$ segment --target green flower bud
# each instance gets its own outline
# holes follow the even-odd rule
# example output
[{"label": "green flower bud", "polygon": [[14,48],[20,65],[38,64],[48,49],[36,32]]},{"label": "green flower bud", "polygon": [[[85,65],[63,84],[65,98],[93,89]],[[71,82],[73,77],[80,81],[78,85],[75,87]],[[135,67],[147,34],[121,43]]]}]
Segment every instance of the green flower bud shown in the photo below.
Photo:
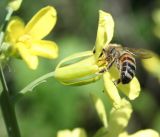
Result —
[{"label": "green flower bud", "polygon": [[13,11],[17,11],[20,7],[22,2],[22,0],[10,0],[8,4],[8,7],[12,9]]}]

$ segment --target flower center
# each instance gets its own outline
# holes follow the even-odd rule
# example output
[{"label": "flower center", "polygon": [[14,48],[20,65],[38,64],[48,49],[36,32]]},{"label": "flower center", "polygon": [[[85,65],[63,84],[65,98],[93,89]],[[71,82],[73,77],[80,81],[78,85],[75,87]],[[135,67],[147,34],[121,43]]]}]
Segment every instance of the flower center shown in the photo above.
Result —
[{"label": "flower center", "polygon": [[28,50],[31,46],[32,39],[30,35],[25,34],[23,35],[18,38],[18,42],[20,42],[24,44],[27,49],[28,47]]},{"label": "flower center", "polygon": [[31,40],[31,36],[30,35],[25,34],[21,36],[20,36],[18,40],[18,42],[26,42]]},{"label": "flower center", "polygon": [[97,62],[97,64],[99,67],[106,66],[108,63],[105,56],[102,55],[101,58],[100,56]]}]

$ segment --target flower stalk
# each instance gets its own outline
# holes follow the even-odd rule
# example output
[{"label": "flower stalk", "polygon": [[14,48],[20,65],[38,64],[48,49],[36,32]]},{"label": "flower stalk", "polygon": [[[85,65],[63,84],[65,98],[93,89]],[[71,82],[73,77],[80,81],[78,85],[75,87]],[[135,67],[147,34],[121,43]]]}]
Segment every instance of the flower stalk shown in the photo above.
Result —
[{"label": "flower stalk", "polygon": [[[9,137],[21,137],[16,116],[15,111],[15,107],[13,103],[12,105],[11,99],[7,85],[3,71],[2,63],[0,62],[1,63],[0,66],[0,78],[2,85],[2,93],[0,95],[0,103],[3,116],[7,131]],[[4,39],[6,27],[14,11],[15,10],[10,7],[7,7],[7,14],[3,23],[0,29],[0,55],[2,52],[2,47]],[[20,8],[20,3],[19,6]]]},{"label": "flower stalk", "polygon": [[15,111],[15,107],[13,103],[12,104],[8,88],[6,82],[3,72],[2,66],[1,65],[0,74],[0,78],[2,82],[3,89],[3,93],[2,91],[0,98],[0,101],[2,112],[4,119],[7,130],[8,136],[11,137],[21,137],[18,125],[16,116]]},{"label": "flower stalk", "polygon": [[32,91],[33,89],[34,88],[40,84],[44,82],[46,82],[47,79],[53,77],[54,77],[54,71],[52,72],[50,72],[44,75],[43,75],[40,77],[36,79],[30,83],[20,91],[14,96],[12,97],[12,101],[14,104],[25,94]]}]

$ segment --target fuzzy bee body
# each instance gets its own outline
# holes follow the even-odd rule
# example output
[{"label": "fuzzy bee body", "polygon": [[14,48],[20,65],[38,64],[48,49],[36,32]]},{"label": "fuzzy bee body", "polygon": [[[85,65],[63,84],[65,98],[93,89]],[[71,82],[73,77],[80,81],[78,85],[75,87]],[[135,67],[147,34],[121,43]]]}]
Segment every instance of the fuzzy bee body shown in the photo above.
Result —
[{"label": "fuzzy bee body", "polygon": [[133,78],[135,76],[136,66],[136,62],[134,58],[131,54],[127,53],[124,54],[120,56],[122,57],[119,58],[120,72],[120,82],[121,80],[122,84],[126,84],[130,82]]},{"label": "fuzzy bee body", "polygon": [[104,48],[100,56],[100,60],[105,60],[107,62],[107,66],[100,71],[100,73],[104,73],[104,72],[109,70],[114,63],[116,65],[118,70],[119,70],[120,76],[120,78],[115,81],[114,80],[115,85],[119,84],[121,82],[123,84],[127,84],[134,78],[136,69],[136,65],[135,56],[139,57],[143,59],[151,58],[152,56],[152,52],[149,51],[144,49],[136,49],[124,47],[121,47],[121,45],[115,44],[109,44],[108,46]]}]

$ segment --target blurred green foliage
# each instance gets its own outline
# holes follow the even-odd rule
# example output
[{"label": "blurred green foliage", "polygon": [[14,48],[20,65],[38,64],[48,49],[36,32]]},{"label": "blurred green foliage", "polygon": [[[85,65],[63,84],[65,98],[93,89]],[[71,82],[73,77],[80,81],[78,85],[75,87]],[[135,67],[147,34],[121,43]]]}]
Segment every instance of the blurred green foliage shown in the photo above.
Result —
[{"label": "blurred green foliage", "polygon": [[[96,35],[98,20],[98,10],[101,9],[111,13],[115,20],[116,25],[114,38],[112,42],[116,41],[128,47],[137,47],[150,49],[154,51],[158,54],[160,54],[160,40],[154,35],[153,31],[155,24],[152,18],[152,14],[155,9],[160,8],[160,2],[157,0],[150,1],[136,0],[120,0],[122,1],[114,0],[87,0],[89,1],[81,0],[36,0],[24,0],[20,9],[14,15],[19,16],[26,22],[41,8],[47,5],[52,5],[57,9],[58,15],[58,21],[55,27],[54,32],[49,35],[48,39],[54,39],[59,46],[60,50],[59,58],[56,60],[49,60],[41,59],[39,67],[36,71],[32,71],[27,68],[26,64],[20,60],[12,59],[6,70],[6,73],[9,85],[9,89],[13,92],[17,92],[30,82],[43,74],[44,74],[53,70],[59,61],[70,54],[91,49],[94,45]],[[78,87],[71,87],[62,85],[53,78],[42,84],[34,89],[34,92],[28,94],[20,100],[16,106],[17,112],[17,116],[21,132],[23,137],[31,136],[32,137],[55,137],[58,130],[66,129],[72,129],[76,127],[83,127],[91,137],[101,125],[96,113],[90,100],[89,94],[92,93],[99,94],[105,101],[108,111],[111,107],[107,97],[103,93],[103,85],[101,81],[89,85]],[[132,133],[139,129],[152,128],[160,132],[160,99],[160,84],[157,78],[146,72],[141,66],[140,62],[138,60],[137,67],[137,75],[142,86],[142,92],[139,98],[132,102],[134,105],[134,111],[128,129],[130,133]],[[8,2],[4,0],[0,2],[0,24],[3,20],[5,15],[5,7]],[[2,117],[0,112],[0,137],[6,137],[7,135]]]}]

